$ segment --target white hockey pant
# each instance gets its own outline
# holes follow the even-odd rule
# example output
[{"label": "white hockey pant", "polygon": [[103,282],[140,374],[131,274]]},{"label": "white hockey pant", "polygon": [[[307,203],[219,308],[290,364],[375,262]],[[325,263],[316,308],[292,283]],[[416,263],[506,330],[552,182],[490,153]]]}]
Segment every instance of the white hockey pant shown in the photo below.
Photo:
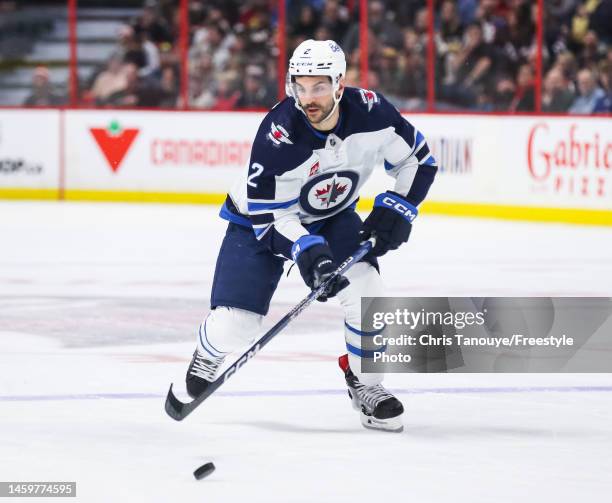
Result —
[{"label": "white hockey pant", "polygon": [[[373,266],[365,262],[360,262],[347,271],[346,276],[350,282],[349,286],[339,292],[337,296],[344,310],[345,320],[344,332],[351,370],[355,373],[361,382],[367,385],[379,384],[382,380],[384,374],[362,374],[361,369],[361,341],[369,335],[361,330],[361,296],[375,297],[384,295],[384,287],[379,274]],[[261,328],[263,316],[246,310],[230,307],[219,306],[211,311],[206,319],[200,325],[197,338],[199,352],[216,358],[223,357],[241,347],[251,343],[261,335]]]}]

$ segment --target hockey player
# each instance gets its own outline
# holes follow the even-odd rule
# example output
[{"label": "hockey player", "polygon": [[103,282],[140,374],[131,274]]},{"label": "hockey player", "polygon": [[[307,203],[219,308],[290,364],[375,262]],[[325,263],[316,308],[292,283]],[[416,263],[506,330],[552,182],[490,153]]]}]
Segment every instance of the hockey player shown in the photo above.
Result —
[{"label": "hockey player", "polygon": [[[336,295],[345,311],[344,332],[348,353],[339,359],[354,407],[359,410],[364,427],[401,432],[403,404],[382,386],[383,374],[361,373],[361,359],[372,357],[372,351],[361,350],[361,340],[377,334],[361,331],[360,308],[361,296],[384,296],[377,258],[407,242],[419,204],[424,200],[438,168],[422,135],[381,95],[368,90],[345,87],[346,63],[344,53],[335,42],[307,40],[297,47],[290,60],[286,89],[288,97],[276,105],[264,118],[255,137],[248,169],[229,194],[219,214],[230,222],[217,259],[211,295],[211,311],[199,327],[196,350],[186,375],[187,391],[194,399],[215,379],[219,368],[228,354],[253,340],[258,333],[287,260],[295,261],[306,284],[314,290],[366,239],[375,236],[375,246],[363,260],[333,282],[318,300],[324,301]],[[374,208],[363,223],[355,210],[360,188],[380,163],[395,182],[393,188],[375,198]]]}]

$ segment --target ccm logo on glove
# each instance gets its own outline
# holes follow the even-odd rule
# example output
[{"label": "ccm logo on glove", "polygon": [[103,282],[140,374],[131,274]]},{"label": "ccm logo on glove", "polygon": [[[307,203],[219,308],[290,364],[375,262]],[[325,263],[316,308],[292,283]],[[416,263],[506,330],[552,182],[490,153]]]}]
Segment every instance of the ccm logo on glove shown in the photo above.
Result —
[{"label": "ccm logo on glove", "polygon": [[376,257],[380,257],[389,251],[394,250],[407,241],[411,232],[412,222],[418,214],[417,208],[397,194],[389,191],[378,195],[375,199],[374,208],[363,224],[361,235],[362,240],[368,239],[374,235],[376,242],[370,253]]},{"label": "ccm logo on glove", "polygon": [[385,195],[382,199],[382,204],[391,208],[408,218],[410,222],[414,221],[418,214],[418,210],[414,206],[408,205],[398,201],[393,198]]}]

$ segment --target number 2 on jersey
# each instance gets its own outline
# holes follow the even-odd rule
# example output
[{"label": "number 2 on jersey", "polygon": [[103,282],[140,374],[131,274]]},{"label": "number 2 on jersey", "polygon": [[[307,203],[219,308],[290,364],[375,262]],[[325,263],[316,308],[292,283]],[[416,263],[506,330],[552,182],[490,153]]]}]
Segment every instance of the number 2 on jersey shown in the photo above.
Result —
[{"label": "number 2 on jersey", "polygon": [[248,185],[255,188],[257,187],[257,183],[253,181],[256,177],[258,177],[262,173],[264,169],[263,165],[260,164],[256,162],[251,165],[251,167],[252,173],[248,175],[247,181],[247,185]]}]

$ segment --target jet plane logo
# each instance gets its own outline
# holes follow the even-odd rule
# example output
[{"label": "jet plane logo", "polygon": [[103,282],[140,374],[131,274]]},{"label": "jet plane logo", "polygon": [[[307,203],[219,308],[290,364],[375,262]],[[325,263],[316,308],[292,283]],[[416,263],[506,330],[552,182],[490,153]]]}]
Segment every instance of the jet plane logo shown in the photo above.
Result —
[{"label": "jet plane logo", "polygon": [[380,100],[376,93],[372,91],[364,89],[360,89],[360,93],[362,98],[363,103],[367,105],[368,109],[368,112],[371,111],[374,105],[379,103]]},{"label": "jet plane logo", "polygon": [[268,138],[272,141],[274,145],[279,146],[281,143],[292,144],[294,143],[289,139],[289,134],[283,126],[275,124],[276,123],[271,123],[271,131],[267,134]]}]

